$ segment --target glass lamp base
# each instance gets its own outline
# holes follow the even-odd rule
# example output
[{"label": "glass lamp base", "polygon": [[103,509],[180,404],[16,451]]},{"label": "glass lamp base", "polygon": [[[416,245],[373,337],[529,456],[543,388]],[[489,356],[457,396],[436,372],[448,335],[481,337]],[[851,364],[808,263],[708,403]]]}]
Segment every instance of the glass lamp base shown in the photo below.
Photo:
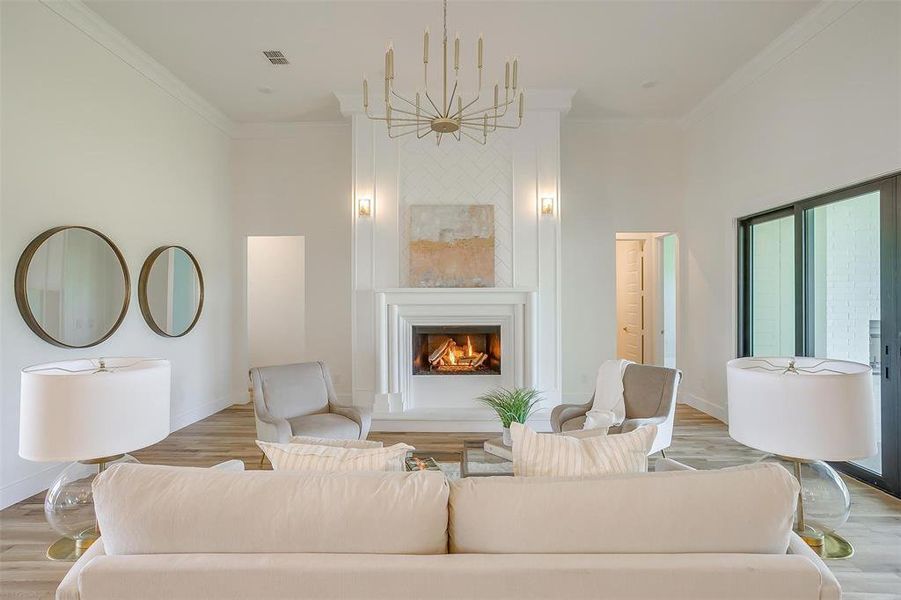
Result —
[{"label": "glass lamp base", "polygon": [[137,463],[136,459],[126,454],[113,457],[107,457],[94,460],[73,463],[63,470],[48,490],[44,503],[44,512],[49,525],[62,537],[47,550],[47,557],[53,560],[76,560],[99,536],[96,526],[92,490],[92,483],[97,474],[109,465],[119,463]]}]

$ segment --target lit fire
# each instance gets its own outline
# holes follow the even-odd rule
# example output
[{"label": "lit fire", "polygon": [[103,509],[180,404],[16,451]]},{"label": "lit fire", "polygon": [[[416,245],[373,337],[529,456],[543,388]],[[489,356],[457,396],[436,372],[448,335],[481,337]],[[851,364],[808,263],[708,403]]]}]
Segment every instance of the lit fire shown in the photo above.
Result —
[{"label": "lit fire", "polygon": [[466,336],[466,346],[458,346],[454,338],[447,338],[430,354],[429,359],[430,366],[433,370],[458,372],[463,371],[474,371],[485,368],[484,364],[488,358],[488,354],[474,350],[470,337]]}]

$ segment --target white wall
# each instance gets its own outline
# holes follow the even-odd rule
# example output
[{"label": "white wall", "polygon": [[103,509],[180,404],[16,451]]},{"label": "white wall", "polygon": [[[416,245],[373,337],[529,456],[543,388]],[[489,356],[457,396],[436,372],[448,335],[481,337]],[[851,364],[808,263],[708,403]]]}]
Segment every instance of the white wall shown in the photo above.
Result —
[{"label": "white wall", "polygon": [[306,361],[305,342],[304,283],[305,257],[303,236],[252,236],[247,238],[247,327],[248,361],[250,367],[290,364]]},{"label": "white wall", "polygon": [[901,3],[866,1],[856,4],[832,4],[826,11],[851,9],[790,54],[742,84],[735,93],[720,97],[689,120],[686,133],[687,149],[685,229],[681,241],[683,323],[679,340],[679,362],[685,373],[682,396],[696,406],[724,419],[726,402],[724,362],[735,355],[736,305],[735,218],[901,169]]},{"label": "white wall", "polygon": [[562,190],[561,195],[562,236],[563,336],[564,402],[585,402],[592,392],[598,367],[602,361],[616,357],[615,237],[617,232],[682,232],[682,131],[674,121],[619,120],[591,122],[564,120],[561,137]]},{"label": "white wall", "polygon": [[[0,207],[0,302],[2,397],[0,417],[0,506],[5,506],[44,489],[60,467],[29,462],[18,458],[19,370],[26,365],[53,360],[105,355],[140,355],[164,357],[172,361],[172,420],[176,429],[231,404],[242,382],[231,375],[232,284],[230,280],[228,182],[228,136],[41,3],[2,2],[2,203]],[[119,331],[102,345],[82,350],[67,350],[44,343],[28,329],[15,306],[12,281],[18,256],[32,238],[49,227],[65,224],[84,224],[109,234],[122,250],[132,275],[131,307]],[[153,334],[141,317],[134,289],[142,261],[157,245],[183,244],[195,254],[205,275],[206,297],[203,315],[194,330],[182,339],[167,339]]]},{"label": "white wall", "polygon": [[236,327],[236,370],[246,372],[248,361],[246,338],[245,265],[245,237],[253,235],[305,236],[305,360],[322,360],[328,363],[338,396],[344,401],[349,401],[351,392],[351,155],[351,130],[349,124],[272,125],[246,125],[239,128],[232,143],[231,162],[234,228]]}]

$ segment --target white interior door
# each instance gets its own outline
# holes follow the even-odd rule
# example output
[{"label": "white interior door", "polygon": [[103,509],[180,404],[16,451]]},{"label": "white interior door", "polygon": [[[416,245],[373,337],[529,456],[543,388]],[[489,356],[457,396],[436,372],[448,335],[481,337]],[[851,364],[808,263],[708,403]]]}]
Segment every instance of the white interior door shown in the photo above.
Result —
[{"label": "white interior door", "polygon": [[617,357],[640,363],[644,363],[645,329],[644,240],[616,240],[616,276],[618,333],[617,338]]}]

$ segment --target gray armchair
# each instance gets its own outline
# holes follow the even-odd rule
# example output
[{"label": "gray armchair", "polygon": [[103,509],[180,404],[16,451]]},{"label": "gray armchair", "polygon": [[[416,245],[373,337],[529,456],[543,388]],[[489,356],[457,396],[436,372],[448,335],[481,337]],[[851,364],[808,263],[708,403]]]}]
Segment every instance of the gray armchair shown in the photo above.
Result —
[{"label": "gray armchair", "polygon": [[[623,377],[625,412],[626,417],[623,423],[608,430],[608,434],[626,433],[643,425],[654,424],[659,428],[650,453],[664,450],[671,445],[677,391],[682,375],[681,371],[677,369],[637,364],[629,364],[626,368]],[[584,425],[586,413],[591,409],[594,399],[594,394],[585,405],[563,404],[554,408],[551,415],[551,425],[554,432],[563,432],[581,429]]]},{"label": "gray armchair", "polygon": [[258,367],[250,370],[252,393],[258,440],[287,444],[292,436],[308,436],[333,439],[367,439],[371,423],[371,410],[359,407],[338,405],[328,368],[323,362],[313,362],[267,367]]}]

